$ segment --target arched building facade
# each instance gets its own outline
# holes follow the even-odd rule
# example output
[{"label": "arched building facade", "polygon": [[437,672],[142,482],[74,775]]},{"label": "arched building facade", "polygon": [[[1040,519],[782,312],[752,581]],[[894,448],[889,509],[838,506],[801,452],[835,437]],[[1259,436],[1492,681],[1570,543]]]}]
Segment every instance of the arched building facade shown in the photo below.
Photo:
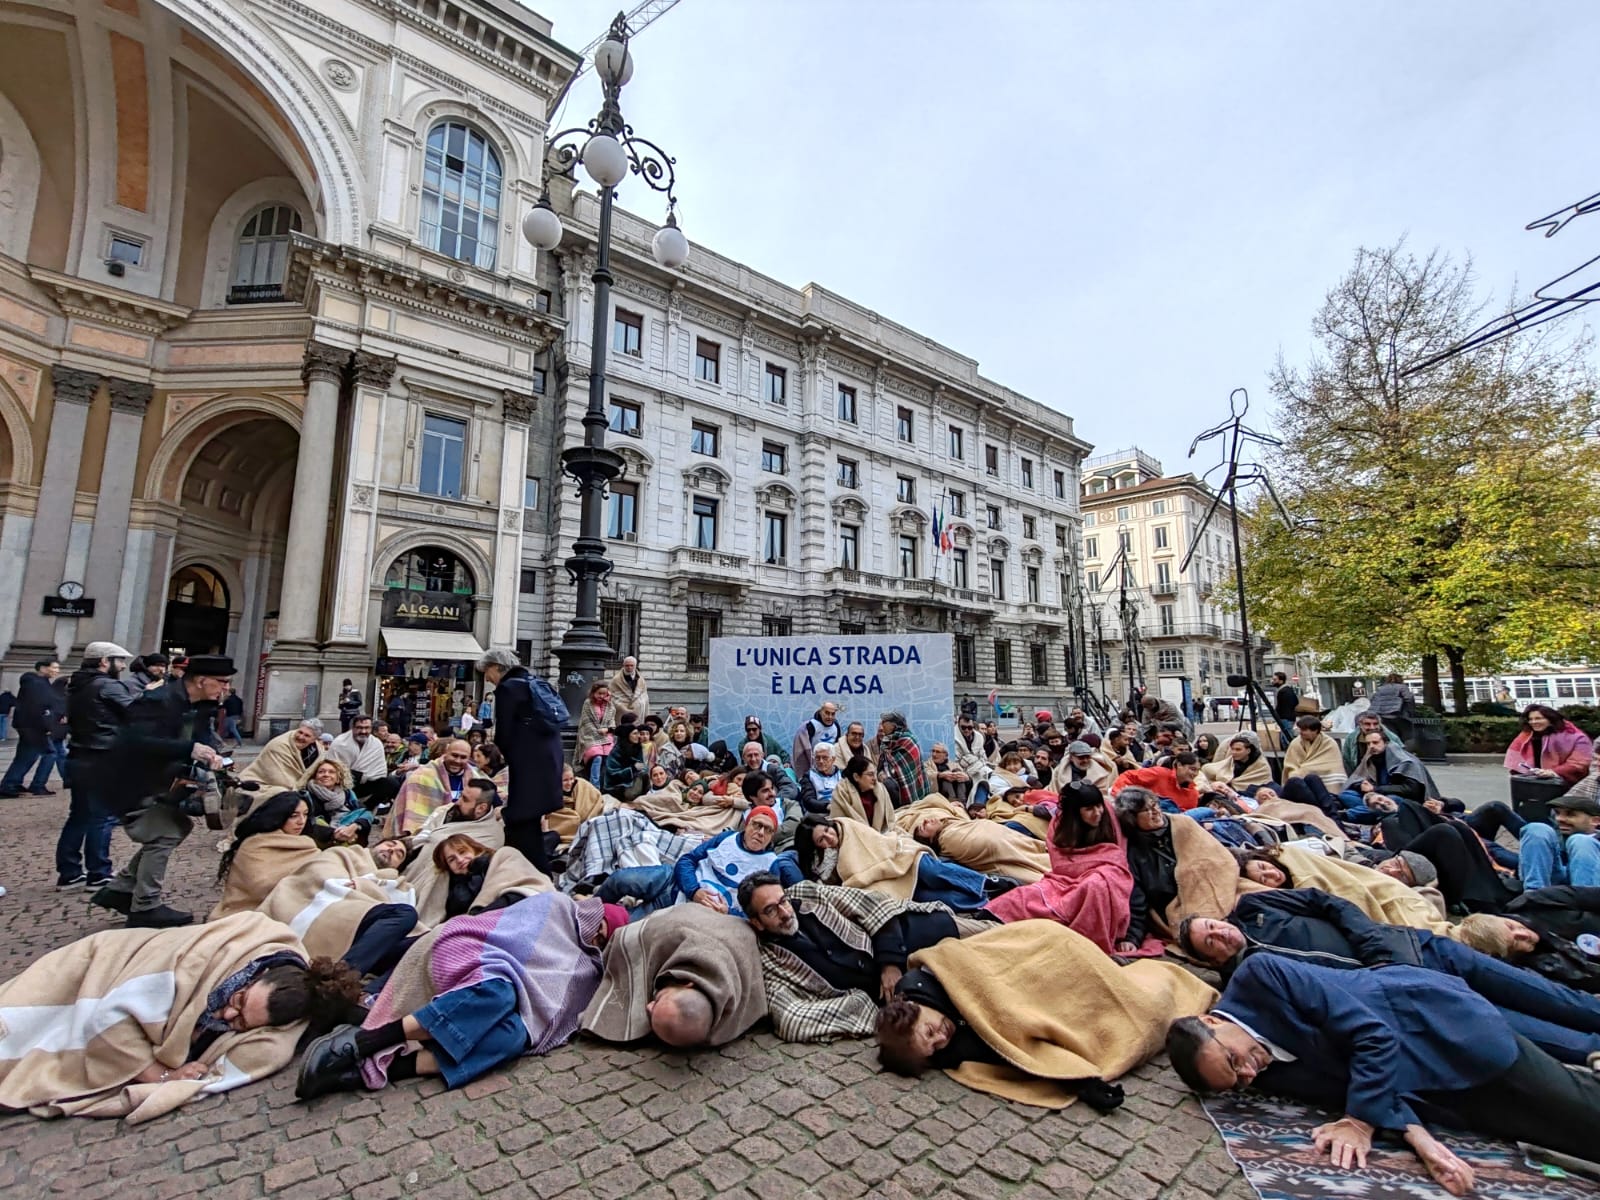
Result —
[{"label": "arched building facade", "polygon": [[[108,638],[138,651],[225,652],[237,659],[249,725],[334,711],[339,681],[349,677],[379,704],[401,679],[453,679],[475,647],[514,643],[523,553],[543,554],[542,531],[524,528],[525,485],[550,439],[540,389],[563,326],[550,305],[553,272],[514,231],[538,195],[544,109],[577,65],[538,15],[503,0],[332,0],[314,5],[242,0],[20,0],[0,12],[0,685],[48,654],[74,660],[88,642]],[[454,563],[444,605],[404,565]]]}]

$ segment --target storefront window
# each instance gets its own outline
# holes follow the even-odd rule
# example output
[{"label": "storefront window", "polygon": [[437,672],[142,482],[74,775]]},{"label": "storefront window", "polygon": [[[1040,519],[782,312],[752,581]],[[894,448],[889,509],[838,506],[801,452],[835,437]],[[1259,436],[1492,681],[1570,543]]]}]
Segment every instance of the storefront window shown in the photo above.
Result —
[{"label": "storefront window", "polygon": [[386,587],[429,592],[446,592],[470,596],[475,590],[475,581],[470,571],[460,559],[448,551],[434,547],[424,547],[397,558],[390,566],[386,578]]}]

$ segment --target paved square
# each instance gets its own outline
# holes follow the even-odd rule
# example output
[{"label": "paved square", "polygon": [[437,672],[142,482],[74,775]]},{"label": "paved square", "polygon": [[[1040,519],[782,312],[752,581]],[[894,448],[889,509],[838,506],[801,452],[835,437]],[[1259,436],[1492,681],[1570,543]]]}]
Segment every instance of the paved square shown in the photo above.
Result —
[{"label": "paved square", "polygon": [[[965,1089],[939,1074],[916,1082],[878,1074],[869,1042],[794,1047],[761,1032],[720,1050],[684,1055],[579,1041],[543,1059],[527,1059],[454,1093],[436,1081],[408,1082],[379,1093],[332,1096],[308,1106],[293,1101],[293,1071],[130,1130],[120,1122],[0,1117],[0,1196],[96,1199],[118,1195],[161,1200],[193,1194],[219,1200],[275,1195],[295,1199],[557,1195],[680,1200],[711,1196],[788,1200],[792,1197],[1050,1197],[1100,1195],[1135,1200],[1252,1196],[1210,1124],[1170,1072],[1147,1067],[1128,1080],[1125,1107],[1103,1118],[1081,1103],[1062,1113],[1019,1107]],[[1,882],[10,892],[0,900],[0,972],[7,978],[50,949],[115,922],[88,905],[86,892],[54,892],[53,845],[66,805],[62,796],[0,801]],[[216,834],[195,835],[174,855],[171,902],[203,916],[215,901]],[[112,851],[120,864],[131,848],[119,830]]]}]

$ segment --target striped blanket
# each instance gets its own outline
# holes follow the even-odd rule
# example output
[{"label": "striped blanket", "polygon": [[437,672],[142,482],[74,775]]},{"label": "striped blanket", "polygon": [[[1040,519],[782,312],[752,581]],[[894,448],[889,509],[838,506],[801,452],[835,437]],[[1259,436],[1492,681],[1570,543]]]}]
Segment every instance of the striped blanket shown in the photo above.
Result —
[{"label": "striped blanket", "polygon": [[598,875],[608,875],[622,866],[669,865],[707,838],[703,833],[675,833],[658,827],[643,814],[629,809],[619,809],[587,821],[581,825],[568,853],[569,869],[559,882],[560,889],[569,892],[586,880]]},{"label": "striped blanket", "polygon": [[[556,891],[534,895],[509,907],[452,920],[427,934],[407,952],[371,1008],[363,1027],[372,1030],[411,1014],[439,995],[491,979],[507,981],[517,992],[519,1015],[529,1034],[529,1054],[545,1054],[568,1041],[578,1028],[579,1017],[594,995],[601,979],[601,954],[591,941],[603,922],[603,904],[596,899],[574,900]],[[366,1086],[375,1089],[386,1086],[390,1064],[401,1048],[393,1048],[362,1062]]]}]

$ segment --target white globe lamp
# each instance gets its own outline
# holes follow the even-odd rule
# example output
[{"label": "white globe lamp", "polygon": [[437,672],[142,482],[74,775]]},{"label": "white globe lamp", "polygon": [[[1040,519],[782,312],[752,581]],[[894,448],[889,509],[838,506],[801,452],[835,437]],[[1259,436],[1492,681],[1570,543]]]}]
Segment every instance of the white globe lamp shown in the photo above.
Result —
[{"label": "white globe lamp", "polygon": [[588,141],[582,152],[581,161],[586,171],[594,182],[604,188],[613,188],[622,181],[628,171],[628,156],[620,142],[608,134],[597,134]]},{"label": "white globe lamp", "polygon": [[634,68],[631,56],[624,43],[613,38],[608,38],[596,48],[593,58],[595,70],[605,84],[619,87],[628,84]]},{"label": "white globe lamp", "polygon": [[563,228],[559,218],[553,211],[547,196],[542,196],[537,205],[525,215],[522,224],[523,235],[530,244],[541,251],[551,251],[559,246],[563,235]]},{"label": "white globe lamp", "polygon": [[672,269],[680,267],[688,260],[690,248],[686,238],[678,227],[674,215],[669,212],[665,225],[658,231],[653,240],[652,247],[653,256],[661,266]]}]

